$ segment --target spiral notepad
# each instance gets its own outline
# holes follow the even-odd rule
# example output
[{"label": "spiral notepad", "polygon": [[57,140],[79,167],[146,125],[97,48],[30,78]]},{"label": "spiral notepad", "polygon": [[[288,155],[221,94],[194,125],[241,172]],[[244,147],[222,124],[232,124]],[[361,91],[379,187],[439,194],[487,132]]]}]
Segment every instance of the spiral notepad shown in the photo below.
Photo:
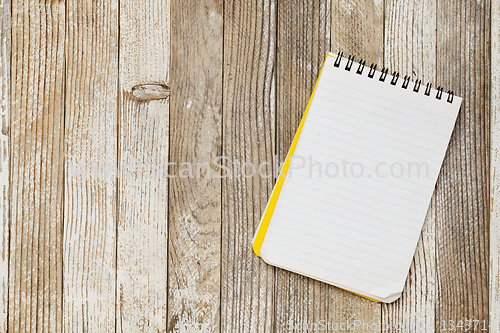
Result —
[{"label": "spiral notepad", "polygon": [[411,82],[408,76],[402,77],[397,73],[389,74],[387,68],[377,72],[375,65],[367,66],[365,62],[356,63],[352,57],[328,54],[296,135],[255,236],[253,246],[255,253],[268,263],[334,285],[377,301],[392,302],[401,295],[436,182],[461,104],[461,98],[454,96],[452,92],[444,93],[442,88],[433,89],[431,84],[423,85],[421,81]]}]

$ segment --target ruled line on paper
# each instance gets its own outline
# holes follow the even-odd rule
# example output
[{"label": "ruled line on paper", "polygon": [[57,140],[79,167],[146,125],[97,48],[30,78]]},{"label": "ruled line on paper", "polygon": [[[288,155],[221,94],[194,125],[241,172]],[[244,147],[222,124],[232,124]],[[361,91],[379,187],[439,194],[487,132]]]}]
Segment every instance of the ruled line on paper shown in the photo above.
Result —
[{"label": "ruled line on paper", "polygon": [[[413,228],[405,226],[404,225],[389,221],[376,216],[364,213],[358,212],[356,213],[367,216],[372,218],[378,220],[407,229],[413,231],[415,231],[420,232],[420,228]],[[303,196],[312,199],[316,200],[323,203],[337,207],[339,207],[354,212],[354,210],[347,208],[342,207],[341,205],[337,205],[331,202],[324,200],[308,195],[299,192],[293,191],[289,189],[290,193],[294,193],[300,196]],[[414,223],[419,222],[417,221],[412,219],[410,220]],[[387,229],[388,232],[393,233],[398,234],[392,231],[388,230]],[[385,230],[386,229],[380,228],[381,230]],[[401,235],[401,236],[406,237],[408,236]],[[308,207],[310,207],[315,208],[313,207],[308,205]],[[392,216],[392,213],[388,213],[391,214]],[[371,226],[373,225],[368,224]],[[351,201],[353,200],[348,200]]]},{"label": "ruled line on paper", "polygon": [[382,238],[366,232],[361,231],[357,229],[348,227],[344,225],[327,220],[313,215],[307,214],[297,210],[292,209],[288,207],[287,206],[287,210],[306,216],[310,218],[320,220],[327,223],[335,225],[339,227],[351,230],[359,233],[364,234],[377,239],[377,240],[382,239],[387,242],[389,242],[399,246],[411,249],[413,249],[414,248],[407,245],[399,243],[393,240]]},{"label": "ruled line on paper", "polygon": [[[380,141],[371,140],[369,144],[375,144],[394,150],[396,150],[405,154],[414,156],[426,159],[429,157],[427,156],[423,156],[415,153],[409,154],[408,151],[394,146],[391,146]],[[351,133],[343,131],[336,127],[335,130],[334,128],[335,133],[341,133],[345,136],[354,138],[360,140],[367,142],[369,140],[364,136],[358,135]],[[328,138],[336,139],[336,137],[326,134],[330,132],[318,131],[307,130],[307,132],[323,135],[321,136]],[[309,118],[307,123],[311,124],[316,125],[323,128],[332,130],[332,126],[326,126],[320,123],[314,121]],[[432,151],[435,155],[441,155],[441,153]],[[421,146],[415,146],[423,150]],[[317,115],[312,115],[314,116],[310,118],[312,118]],[[302,137],[303,132],[300,136]],[[325,145],[324,143],[321,144]]]},{"label": "ruled line on paper", "polygon": [[[388,129],[392,130],[401,134],[408,135],[416,138],[422,140],[426,141],[432,144],[436,144],[440,145],[440,142],[428,139],[421,136],[420,136],[406,132],[390,127],[385,126],[381,124],[375,123],[371,123],[371,126],[376,125],[383,127],[384,129]],[[366,119],[360,118],[346,112],[343,112],[337,109],[336,108],[335,112],[352,118],[364,121],[366,121]],[[334,120],[341,123],[348,124],[337,119],[329,117],[327,117],[323,115],[316,114],[314,115],[322,116],[327,119]],[[324,108],[324,109],[332,111],[332,109],[330,108],[315,104],[314,107]]]},{"label": "ruled line on paper", "polygon": [[[440,124],[419,118],[407,113],[402,113],[400,109],[393,109],[386,106],[388,105],[381,105],[354,97],[346,94],[343,94],[338,91],[329,91],[330,94],[338,95],[354,101],[363,103],[367,104],[371,107],[367,108],[353,107],[352,105],[338,102],[338,99],[334,99],[323,96],[320,94],[317,95],[316,101],[321,100],[329,102],[334,102],[340,105],[351,107],[368,114],[373,115],[379,118],[383,118],[388,120],[391,122],[395,122],[401,124],[405,126],[413,127],[419,130],[427,132],[439,136],[446,137],[446,135],[431,130],[427,128],[406,122],[397,120],[395,117],[386,116],[378,112],[371,111],[372,107],[375,107],[381,110],[386,111],[391,111],[396,115],[408,117],[424,122],[431,126],[435,126],[439,127],[443,129],[448,129],[448,127]],[[321,88],[318,90],[328,91],[326,88]]]},{"label": "ruled line on paper", "polygon": [[[362,193],[351,190],[344,187],[339,187],[337,184],[335,185],[330,184],[311,177],[301,175],[297,173],[298,174],[293,174],[293,177],[297,176],[300,177],[305,178],[312,181],[319,182],[325,185],[325,186],[329,186],[333,187],[332,191],[337,188],[357,194],[362,195]],[[369,188],[369,189],[393,196],[400,199],[409,200],[410,202],[410,199],[399,197],[391,193],[387,192],[383,192],[370,186],[365,185],[360,183],[355,185],[358,186]],[[402,208],[406,209],[411,212],[420,214],[421,212],[402,206],[394,204],[392,204],[400,208]],[[381,201],[385,203],[390,203],[394,201],[385,201],[375,197],[370,197],[371,199],[375,199]],[[337,179],[343,180],[346,182],[350,182],[350,181],[341,177]],[[416,203],[424,206],[429,206],[426,204],[420,203]],[[317,170],[313,170],[313,172],[317,172]]]},{"label": "ruled line on paper", "polygon": [[[306,251],[305,252],[303,249],[299,252],[308,254],[317,258],[320,259],[329,261],[339,265],[345,266],[353,270],[368,273],[371,275],[374,275],[384,279],[396,282],[400,282],[400,280],[398,280],[391,278],[386,275],[380,274],[375,271],[363,269],[358,267],[346,264],[328,257],[319,255]],[[288,249],[297,251],[297,249],[289,246],[285,244],[279,242],[275,242],[276,245],[283,247]],[[397,274],[406,276],[407,275],[399,271],[395,271]],[[383,267],[377,266],[381,269]],[[327,251],[329,250],[327,249],[323,249]],[[334,251],[330,251],[328,252],[332,252]]]},{"label": "ruled line on paper", "polygon": [[[396,248],[392,244],[389,248],[381,246],[385,242],[381,242],[377,237],[377,243],[367,242],[365,238],[358,237],[354,238],[340,233],[338,229],[334,231],[328,229],[317,225],[304,222],[307,219],[299,220],[293,217],[277,214],[276,216],[280,218],[284,221],[291,221],[305,226],[309,229],[312,228],[322,232],[317,234],[310,233],[309,235],[317,238],[321,240],[330,240],[323,237],[324,232],[330,234],[335,238],[339,237],[344,238],[354,243],[371,246],[379,251],[382,250],[388,252],[391,257],[385,256],[384,258],[388,261],[402,265],[408,266],[409,262],[403,262],[390,258],[399,256],[400,257],[406,258],[405,250],[400,248]],[[282,224],[278,222],[274,225],[284,228],[284,229],[297,232],[301,234],[307,234],[307,232],[302,229],[289,228],[291,226]],[[362,249],[358,248],[358,251],[364,253],[374,255],[373,252],[366,251]],[[268,234],[277,234],[274,230]]]},{"label": "ruled line on paper", "polygon": [[293,260],[299,261],[312,265],[334,272],[357,279],[370,284],[385,288],[385,289],[390,290],[392,290],[386,286],[388,285],[386,285],[380,284],[373,281],[374,280],[369,280],[363,279],[358,276],[353,275],[327,267],[313,263],[309,261],[303,260],[296,257],[293,257],[278,251],[268,249],[267,251],[281,255],[285,257],[291,258]]},{"label": "ruled line on paper", "polygon": [[[376,229],[370,232],[377,232],[386,235],[390,237],[398,236],[400,238],[407,238],[406,242],[413,240],[414,237],[407,235],[407,234],[389,230],[388,228],[378,226],[378,224],[382,224],[383,220],[377,224],[373,223],[364,222],[359,219],[353,219],[356,217],[352,215],[350,217],[349,214],[343,215],[339,213],[333,213],[325,209],[320,208],[309,205],[299,201],[294,200],[287,198],[287,201],[282,202],[283,208],[288,203],[292,203],[295,208],[298,205],[306,206],[312,213],[308,216],[314,217],[323,221],[329,221],[329,223],[335,224],[341,226],[338,222],[332,222],[335,221],[339,218],[342,220],[351,222],[351,225],[363,225],[360,227]],[[329,214],[330,219],[322,218],[318,217],[319,214],[313,214],[321,212]],[[395,241],[391,239],[384,238],[381,236],[376,236],[382,239],[392,242],[399,245],[406,246]],[[353,230],[358,230],[355,228],[350,228]],[[419,230],[410,230],[414,232]],[[338,218],[336,219],[332,217],[334,217]]]},{"label": "ruled line on paper", "polygon": [[[396,216],[403,219],[411,221],[415,223],[418,222],[415,219],[395,213],[396,212],[384,210],[379,207],[375,207],[370,205],[367,205],[365,202],[365,205],[373,209],[378,210],[382,212]],[[341,198],[344,200],[350,201],[355,203],[358,202],[351,199],[334,194],[331,192],[316,189],[316,191],[324,193],[324,194]],[[404,208],[406,208],[402,206],[396,205],[393,202],[381,201],[397,207]],[[382,201],[379,199],[374,197],[368,196],[366,196],[373,200]],[[304,186],[305,188],[305,185],[297,182],[295,182],[294,185],[299,186]],[[354,192],[354,193],[358,195],[364,195],[358,192]],[[349,190],[347,191],[353,192]],[[421,212],[416,212],[419,213]]]},{"label": "ruled line on paper", "polygon": [[[339,121],[339,120],[326,116],[322,114],[314,113],[316,114],[308,114],[307,121],[316,125],[327,128],[332,129],[332,125],[328,126],[327,125],[312,121],[311,119],[315,117],[319,117],[330,120],[330,121],[355,128],[356,129],[361,129],[365,132],[375,134],[382,137],[393,140],[393,137],[388,136],[383,134],[378,131],[375,131],[364,128],[357,126],[356,127],[351,124]],[[421,145],[416,145],[412,143],[404,141],[404,145],[405,144],[415,147],[440,155],[443,154],[439,151],[435,151]],[[335,130],[339,132],[349,134],[349,132],[345,132],[340,130],[336,126]],[[439,143],[433,141],[431,142],[439,145]],[[365,121],[367,120],[361,119],[359,119]],[[383,125],[377,125],[382,126]]]},{"label": "ruled line on paper", "polygon": [[[399,101],[393,100],[395,99],[384,98],[378,95],[370,93],[366,91],[355,88],[341,83],[326,79],[328,78],[322,78],[325,82],[333,84],[338,86],[342,86],[346,88],[354,90],[359,93],[363,93],[370,96],[383,99],[386,102],[390,102],[401,105],[405,107],[409,108],[435,116],[442,118],[446,120],[453,120],[454,122],[455,117],[447,117],[435,112],[429,112],[428,110],[415,107],[411,105],[406,104]],[[424,98],[428,98],[430,96],[423,96]],[[413,92],[411,91],[406,91],[411,93]],[[445,102],[444,100],[441,102]]]},{"label": "ruled line on paper", "polygon": [[[289,238],[299,242],[305,244],[320,248],[344,256],[371,264],[392,271],[396,272],[401,273],[401,271],[392,269],[388,267],[372,262],[365,261],[357,257],[346,255],[346,254],[331,250],[328,248],[319,246],[313,243],[307,242],[302,239],[295,238],[288,235],[286,237],[279,233],[275,231],[274,234],[278,237],[286,238],[289,237]],[[377,259],[381,259],[389,262],[393,264],[395,263],[405,267],[403,268],[406,269],[407,263],[402,263],[398,261],[387,259],[387,258],[375,255],[373,253],[369,252],[362,251],[356,248],[343,244],[341,245],[354,251],[362,252],[363,257],[370,256],[376,257]],[[305,233],[296,229],[290,228],[290,226],[286,226],[282,224],[276,223],[276,226],[280,227],[286,230],[291,230],[296,232],[301,235],[306,235],[323,240],[329,241],[331,239],[319,238],[314,235],[309,233]],[[334,235],[337,236],[337,234]]]}]

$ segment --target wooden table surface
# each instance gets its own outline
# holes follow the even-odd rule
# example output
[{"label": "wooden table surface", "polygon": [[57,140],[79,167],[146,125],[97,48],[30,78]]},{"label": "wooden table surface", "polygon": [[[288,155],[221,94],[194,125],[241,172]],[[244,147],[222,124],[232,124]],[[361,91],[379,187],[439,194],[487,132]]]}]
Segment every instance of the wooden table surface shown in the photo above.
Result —
[{"label": "wooden table surface", "polygon": [[[0,0],[0,86],[1,90],[0,175],[0,236],[2,243],[0,262],[0,332],[350,332],[487,332],[500,332],[500,193],[500,0],[78,0]],[[266,172],[273,172],[286,155],[327,51],[344,52],[410,76],[452,90],[464,99],[402,297],[392,304],[376,303],[339,289],[268,265],[252,253],[251,241],[274,184],[272,177],[214,177],[222,171],[212,163],[220,155],[225,167],[240,163],[266,164]],[[189,173],[180,163],[212,162],[209,169],[201,168],[200,177],[166,177]]]}]

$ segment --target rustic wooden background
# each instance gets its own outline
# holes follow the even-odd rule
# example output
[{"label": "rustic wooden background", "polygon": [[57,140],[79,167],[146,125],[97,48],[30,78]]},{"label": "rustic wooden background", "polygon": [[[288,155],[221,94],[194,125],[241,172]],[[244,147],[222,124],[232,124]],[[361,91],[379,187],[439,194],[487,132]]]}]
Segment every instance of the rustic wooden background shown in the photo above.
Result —
[{"label": "rustic wooden background", "polygon": [[[347,331],[421,332],[466,331],[467,322],[454,330],[450,321],[472,320],[473,331],[500,332],[500,194],[497,189],[500,177],[500,0],[45,0],[0,0],[0,122],[0,236],[2,243],[0,262],[0,332],[295,332],[318,331],[298,328],[301,323],[343,323],[356,320],[384,325],[372,330],[347,327]],[[184,179],[153,176],[148,164],[166,165],[170,162],[207,162],[222,154],[231,162],[283,162],[327,51],[340,51],[438,85],[454,90],[464,100],[403,295],[393,304],[375,303],[334,287],[266,265],[251,251],[251,240],[273,186],[273,179],[253,177]],[[137,165],[127,176],[73,173],[77,163]],[[131,89],[138,84],[170,85],[170,98],[138,99]],[[171,166],[170,174],[178,174],[179,169]]]}]

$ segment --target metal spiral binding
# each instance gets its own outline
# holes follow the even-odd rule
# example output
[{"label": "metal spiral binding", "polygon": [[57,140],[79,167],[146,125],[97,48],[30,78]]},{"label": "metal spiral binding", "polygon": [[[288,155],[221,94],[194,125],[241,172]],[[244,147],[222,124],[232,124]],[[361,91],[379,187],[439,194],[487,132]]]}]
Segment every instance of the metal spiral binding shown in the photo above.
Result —
[{"label": "metal spiral binding", "polygon": [[402,83],[402,88],[407,89],[408,86],[410,81],[410,76],[406,75],[405,74],[403,85]]},{"label": "metal spiral binding", "polygon": [[372,65],[370,67],[370,71],[368,75],[369,78],[373,78],[376,71],[377,65],[372,63]]},{"label": "metal spiral binding", "polygon": [[384,82],[385,82],[386,77],[388,74],[388,69],[387,69],[384,67],[381,72],[381,77],[380,75],[379,81]]},{"label": "metal spiral binding", "polygon": [[364,61],[360,62],[360,63],[358,67],[358,69],[356,73],[360,75],[361,75],[365,66],[366,62],[367,61]]},{"label": "metal spiral binding", "polygon": [[[366,60],[360,60],[359,65],[356,71],[356,74],[362,75],[363,71],[366,66]],[[351,71],[354,61],[355,56],[349,55],[345,70]],[[381,71],[381,74],[378,81],[384,82],[388,74],[389,69],[384,67]],[[392,75],[392,79],[390,82],[391,85],[396,85],[398,80],[400,76],[399,72],[394,71]],[[369,70],[368,77],[373,79],[376,71],[377,65],[372,63]],[[402,87],[403,89],[407,89],[410,82],[411,76],[405,75],[403,80]],[[334,63],[334,67],[339,67],[343,56],[343,52],[339,52],[337,57]],[[419,79],[415,81],[413,89],[414,92],[418,93],[421,85],[422,85],[422,80]],[[444,88],[440,86],[435,90],[437,90],[436,99],[441,100]],[[448,96],[446,100],[449,103],[453,103],[454,95],[454,91],[447,91]],[[428,82],[424,94],[426,96],[430,96],[431,91],[432,87],[432,83]]]},{"label": "metal spiral binding", "polygon": [[426,89],[424,93],[424,95],[429,96],[430,96],[430,92],[432,87],[432,83],[427,83]]},{"label": "metal spiral binding", "polygon": [[413,91],[418,93],[421,85],[421,80],[416,80],[415,83],[413,90]]},{"label": "metal spiral binding", "polygon": [[397,72],[393,72],[392,77],[393,75],[393,78],[390,83],[392,85],[396,85],[399,78],[399,72],[395,73]]}]

